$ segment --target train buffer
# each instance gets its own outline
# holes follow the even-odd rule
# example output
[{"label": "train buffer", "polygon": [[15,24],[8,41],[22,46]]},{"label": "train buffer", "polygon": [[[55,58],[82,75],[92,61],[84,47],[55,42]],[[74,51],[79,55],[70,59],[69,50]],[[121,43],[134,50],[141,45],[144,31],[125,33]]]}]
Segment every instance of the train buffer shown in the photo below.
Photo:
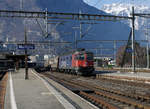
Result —
[{"label": "train buffer", "polygon": [[25,69],[21,69],[16,72],[9,72],[9,78],[8,78],[6,91],[5,100],[4,109],[86,109],[98,109],[97,107],[93,105],[88,102],[64,87],[54,81],[49,79],[45,77],[39,76],[33,69],[29,69],[29,79],[27,80],[24,79]]}]

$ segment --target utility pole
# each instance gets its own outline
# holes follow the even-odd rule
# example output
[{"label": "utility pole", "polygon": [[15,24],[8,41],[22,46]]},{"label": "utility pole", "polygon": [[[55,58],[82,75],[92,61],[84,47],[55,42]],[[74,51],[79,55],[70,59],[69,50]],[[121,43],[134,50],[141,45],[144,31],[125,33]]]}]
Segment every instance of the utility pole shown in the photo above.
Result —
[{"label": "utility pole", "polygon": [[[77,31],[75,30],[74,40],[75,44],[75,49],[77,49]],[[80,27],[71,27],[74,29],[78,29]]]},{"label": "utility pole", "polygon": [[149,47],[148,34],[148,27],[146,30],[145,36],[146,34],[147,45],[146,49],[147,47],[147,69],[149,69]]},{"label": "utility pole", "polygon": [[135,20],[134,9],[134,5],[132,8],[132,69],[134,73],[135,71],[135,48],[134,50],[135,46],[135,41],[134,43],[135,39],[135,34],[134,29],[135,31]]},{"label": "utility pole", "polygon": [[77,32],[75,30],[75,37],[74,35],[75,43],[75,49],[77,49]]},{"label": "utility pole", "polygon": [[116,40],[114,40],[114,59],[116,63]]},{"label": "utility pole", "polygon": [[98,54],[98,49],[96,49],[96,57]]},{"label": "utility pole", "polygon": [[80,38],[82,38],[82,24],[80,22]]},{"label": "utility pole", "polygon": [[[80,38],[82,38],[82,25],[80,21]],[[81,14],[81,10],[79,13]],[[80,17],[81,17],[81,16],[80,15]]]},{"label": "utility pole", "polygon": [[46,37],[48,37],[48,11],[46,7],[45,16],[45,20],[46,32]]},{"label": "utility pole", "polygon": [[149,46],[148,35],[147,38],[147,67],[149,70]]},{"label": "utility pole", "polygon": [[103,43],[101,43],[100,46],[100,56],[102,57],[103,52],[102,54],[103,49],[102,51],[103,47]]},{"label": "utility pole", "polygon": [[29,79],[28,74],[28,65],[27,61],[28,61],[27,48],[27,30],[25,26],[25,35],[24,39],[25,43],[24,41],[25,45],[25,80]]},{"label": "utility pole", "polygon": [[20,10],[23,10],[23,0],[20,0]]}]

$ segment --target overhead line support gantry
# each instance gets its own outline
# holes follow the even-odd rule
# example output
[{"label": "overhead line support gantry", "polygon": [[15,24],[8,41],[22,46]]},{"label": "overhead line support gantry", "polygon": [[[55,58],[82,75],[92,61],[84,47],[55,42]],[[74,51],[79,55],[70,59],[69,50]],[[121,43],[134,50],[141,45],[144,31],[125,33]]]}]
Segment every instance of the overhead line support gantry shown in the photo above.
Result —
[{"label": "overhead line support gantry", "polygon": [[[63,19],[78,20],[93,20],[102,21],[100,20],[105,21],[110,21],[125,20],[132,19],[132,17],[124,16],[119,16],[109,15],[93,14],[88,14],[72,13],[66,13],[52,12],[48,12],[47,10],[47,18],[54,19]],[[45,12],[39,11],[14,11],[4,10],[0,10],[0,17],[13,17],[28,18],[46,18]]]},{"label": "overhead line support gantry", "polygon": [[[132,17],[124,16],[107,15],[95,14],[89,14],[73,13],[63,13],[55,12],[51,12],[45,11],[47,12],[37,11],[14,11],[4,10],[0,10],[0,17],[9,17],[14,18],[12,17],[25,18],[43,18],[48,20],[49,19],[58,19],[75,20],[87,20],[104,21],[113,21],[128,20],[132,20],[132,29],[133,33],[132,35],[133,39],[132,37],[133,46],[132,50],[133,50],[132,52],[134,52],[134,23],[135,18],[134,15],[135,17],[134,11],[134,7],[131,9],[133,10],[132,13]],[[132,64],[132,65],[135,71],[135,64]],[[133,57],[132,60],[134,61],[136,60],[134,60],[135,56],[131,56]],[[132,63],[134,63],[133,61]]]}]

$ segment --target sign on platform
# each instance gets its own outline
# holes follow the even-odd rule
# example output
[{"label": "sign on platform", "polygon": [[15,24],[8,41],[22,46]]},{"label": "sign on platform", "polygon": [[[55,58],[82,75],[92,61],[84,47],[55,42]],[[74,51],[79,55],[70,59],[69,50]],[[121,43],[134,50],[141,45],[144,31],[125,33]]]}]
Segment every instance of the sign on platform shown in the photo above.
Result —
[{"label": "sign on platform", "polygon": [[35,45],[33,44],[18,44],[18,49],[24,49],[22,50],[29,49],[35,49]]},{"label": "sign on platform", "polygon": [[127,48],[126,51],[127,53],[131,53],[132,52],[132,48]]}]

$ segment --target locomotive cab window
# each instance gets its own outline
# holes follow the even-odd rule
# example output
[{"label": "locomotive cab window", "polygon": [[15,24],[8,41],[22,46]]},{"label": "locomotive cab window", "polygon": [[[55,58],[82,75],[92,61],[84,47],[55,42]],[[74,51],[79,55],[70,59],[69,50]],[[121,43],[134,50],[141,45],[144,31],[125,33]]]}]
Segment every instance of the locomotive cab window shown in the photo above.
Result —
[{"label": "locomotive cab window", "polygon": [[84,54],[79,54],[75,56],[75,60],[84,60],[85,58]]},{"label": "locomotive cab window", "polygon": [[79,54],[78,56],[78,60],[84,60],[85,58],[84,54]]},{"label": "locomotive cab window", "polygon": [[93,60],[93,54],[92,53],[88,53],[87,56],[87,60]]}]

